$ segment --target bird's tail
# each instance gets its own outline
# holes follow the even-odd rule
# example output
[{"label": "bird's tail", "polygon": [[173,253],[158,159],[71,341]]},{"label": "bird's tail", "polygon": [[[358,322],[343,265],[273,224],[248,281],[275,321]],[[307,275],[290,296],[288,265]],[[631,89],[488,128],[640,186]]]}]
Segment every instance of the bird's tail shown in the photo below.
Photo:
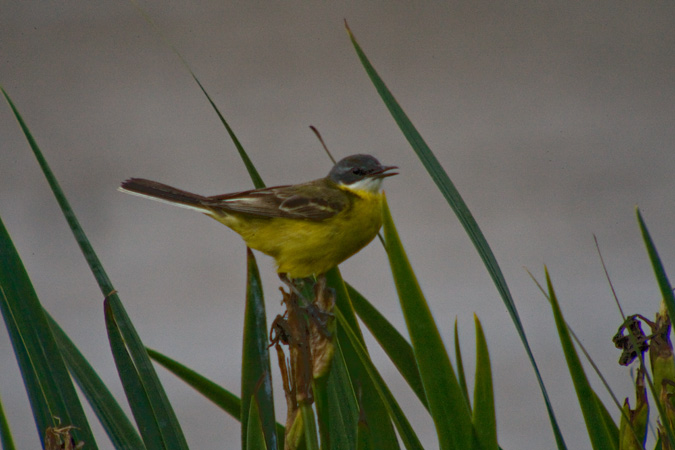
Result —
[{"label": "bird's tail", "polygon": [[134,178],[130,178],[122,183],[118,190],[122,192],[163,202],[186,208],[196,210],[205,213],[211,213],[210,209],[203,204],[209,199],[203,196],[185,191],[160,183],[146,179]]}]

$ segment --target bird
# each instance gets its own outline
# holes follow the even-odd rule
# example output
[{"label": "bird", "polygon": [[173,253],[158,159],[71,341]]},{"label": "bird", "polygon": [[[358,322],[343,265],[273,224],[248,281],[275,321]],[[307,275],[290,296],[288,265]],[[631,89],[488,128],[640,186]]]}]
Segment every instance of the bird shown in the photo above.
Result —
[{"label": "bird", "polygon": [[335,164],[326,177],[299,184],[272,187],[212,196],[202,196],[147,179],[131,178],[123,182],[117,190],[134,195],[172,204],[204,213],[238,233],[249,247],[270,256],[275,260],[277,272],[282,280],[324,276],[326,272],[335,267],[359,251],[374,239],[382,225],[381,207],[384,195],[381,189],[383,179],[397,174],[398,166],[383,166],[375,157],[365,154],[355,154],[344,158]]}]

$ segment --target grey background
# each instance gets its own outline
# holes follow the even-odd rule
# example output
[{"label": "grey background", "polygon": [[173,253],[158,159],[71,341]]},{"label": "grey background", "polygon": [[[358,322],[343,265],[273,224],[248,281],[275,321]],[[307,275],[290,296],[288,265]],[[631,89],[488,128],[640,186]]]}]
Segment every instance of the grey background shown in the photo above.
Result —
[{"label": "grey background", "polygon": [[[554,442],[537,383],[507,312],[468,238],[395,125],[361,67],[342,26],[345,17],[367,54],[461,191],[491,245],[509,283],[569,448],[590,447],[547,304],[523,267],[543,280],[543,264],[548,265],[566,316],[620,398],[633,394],[628,370],[617,365],[618,354],[610,339],[621,322],[592,241],[596,233],[625,312],[654,315],[660,298],[639,234],[633,207],[640,205],[668,271],[673,271],[675,74],[675,7],[669,2],[597,2],[574,6],[555,2],[455,3],[163,2],[143,5],[167,37],[181,51],[229,121],[269,186],[323,177],[331,165],[307,126],[317,125],[336,157],[364,151],[400,168],[400,175],[385,182],[392,213],[448,348],[453,348],[452,325],[458,319],[467,370],[473,373],[474,311],[483,322],[492,358],[501,446],[507,449],[554,448]],[[5,2],[0,10],[0,81],[18,106],[63,187],[146,344],[194,368],[238,393],[245,277],[244,246],[236,234],[197,214],[120,194],[114,190],[128,176],[144,176],[208,195],[250,188],[251,183],[222,125],[176,56],[129,3],[49,2]],[[0,213],[27,267],[41,300],[94,364],[116,395],[125,403],[106,339],[101,295],[7,106],[0,107]],[[203,449],[238,448],[238,423],[159,368],[191,447]],[[381,246],[376,242],[341,266],[345,278],[363,291],[400,330],[406,331]],[[0,333],[0,393],[20,448],[36,448],[39,442],[5,327]],[[386,379],[392,385],[425,446],[437,448],[433,424],[386,358],[368,341]],[[273,263],[259,254],[268,302],[268,320],[281,312]],[[595,387],[618,418],[596,376],[590,375]],[[276,404],[281,418],[285,410],[281,395]],[[98,445],[110,448],[102,434]]]}]

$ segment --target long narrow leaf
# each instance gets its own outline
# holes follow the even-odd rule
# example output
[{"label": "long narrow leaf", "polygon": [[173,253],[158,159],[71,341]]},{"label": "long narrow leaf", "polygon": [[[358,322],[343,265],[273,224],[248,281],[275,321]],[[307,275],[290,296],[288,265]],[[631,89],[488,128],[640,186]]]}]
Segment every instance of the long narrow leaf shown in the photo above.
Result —
[{"label": "long narrow leaf", "polygon": [[442,167],[437,159],[377,73],[347,26],[349,36],[361,62],[379,94],[406,138],[462,224],[477,250],[496,286],[514,323],[535,373],[543,395],[558,448],[562,449],[566,448],[563,438],[556,420],[550,400],[526,337],[525,332],[507,284],[491,249],[466,204]]},{"label": "long narrow leaf", "polygon": [[346,321],[355,333],[361,343],[365,345],[365,341],[357,319],[354,308],[352,304],[352,300],[347,289],[346,284],[343,279],[338,268],[334,268],[327,272],[326,277],[328,286],[335,290],[336,298],[335,300],[336,306],[342,310]]},{"label": "long narrow leaf", "polygon": [[598,410],[608,431],[610,436],[617,437],[617,442],[620,435],[619,432],[619,428],[616,424],[612,416],[594,390],[593,392]]},{"label": "long narrow leaf", "polygon": [[[137,421],[142,436],[148,448],[161,448],[149,444],[144,432],[148,421],[154,421],[161,436],[161,442],[169,449],[187,449],[187,445],[178,421],[158,378],[143,344],[125,310],[116,294],[112,294],[104,302],[104,309],[106,316],[106,322],[113,354],[131,408]],[[146,424],[138,423],[141,413]],[[151,410],[151,418],[146,416]],[[137,402],[143,403],[137,406]]]},{"label": "long narrow leaf", "polygon": [[[338,373],[328,381],[339,384],[346,383],[359,393],[358,402],[346,401],[338,403],[337,407],[350,410],[340,413],[345,419],[353,420],[353,423],[345,424],[346,428],[345,432],[350,432],[355,440],[360,407],[369,423],[372,440],[376,448],[393,449],[400,448],[391,420],[387,418],[388,414],[386,406],[378,394],[365,366],[354,347],[355,343],[345,337],[343,322],[338,322],[336,328],[336,340],[342,352],[349,379],[340,378],[344,374]],[[366,345],[353,308],[352,302],[338,269],[334,268],[327,273],[328,286],[336,290],[336,308],[341,310],[346,324],[353,330],[354,335],[367,355]],[[336,391],[345,390],[342,386],[335,386]]]},{"label": "long narrow leaf", "polygon": [[358,424],[357,441],[356,450],[373,450],[374,448],[371,438],[368,423],[364,420],[359,420]]},{"label": "long narrow leaf", "polygon": [[399,239],[385,200],[383,204],[383,219],[384,233],[387,251],[400,302],[429,404],[429,409],[435,424],[440,448],[462,450],[471,448],[473,436],[472,423],[467,401],[459,384],[442,341],[440,334]]},{"label": "long narrow leaf", "polygon": [[[34,154],[77,241],[86,260],[96,279],[100,289],[106,299],[105,303],[108,307],[111,318],[119,328],[123,341],[126,345],[135,366],[150,397],[150,402],[156,407],[155,411],[159,418],[163,435],[171,449],[187,448],[187,446],[181,430],[172,408],[157,378],[151,363],[139,338],[119,299],[111,282],[76,217],[47,162],[20,115],[3,89],[5,97],[12,108],[24,132]],[[130,403],[134,403],[134,398],[130,397]]]},{"label": "long narrow leaf", "polygon": [[411,345],[371,303],[350,285],[347,283],[347,289],[355,311],[404,378],[423,405],[428,409],[428,404],[417,365]]},{"label": "long narrow leaf", "polygon": [[[639,210],[636,207],[636,212],[640,229],[648,254],[662,296],[662,300],[666,306],[671,323],[675,317],[675,299],[672,288],[655,245]],[[669,420],[664,420],[663,423],[666,433],[671,442],[675,441],[674,431]],[[645,373],[647,382],[654,397],[658,398],[657,390],[647,373]],[[655,404],[661,417],[667,417],[665,407],[662,402],[658,401]]]},{"label": "long narrow leaf", "polygon": [[675,323],[675,297],[673,290],[653,241],[640,212],[638,208],[636,211],[639,225],[652,267],[660,289],[663,300],[666,306],[671,323]]},{"label": "long narrow leaf", "polygon": [[154,350],[147,348],[147,351],[150,357],[176,376],[192,387],[231,416],[239,420],[241,416],[241,402],[239,398],[207,378],[178,362]]},{"label": "long narrow leaf", "polygon": [[[247,248],[247,259],[248,273],[242,357],[241,390],[241,397],[244,401],[241,413],[242,435],[242,448],[247,448],[246,440],[249,432],[247,423],[249,416],[247,405],[255,404],[258,409],[257,413],[268,449],[277,449],[278,445],[275,427],[274,403],[270,364],[266,315],[260,276],[254,255],[251,250]],[[251,401],[254,396],[256,401]]]},{"label": "long narrow leaf", "polygon": [[243,147],[230,126],[190,66],[187,61],[178,50],[162,32],[158,26],[154,22],[148,13],[134,0],[132,0],[133,5],[150,26],[160,39],[173,51],[190,74],[199,87],[218,116],[221,122],[225,127],[231,139],[235,145],[244,164],[251,178],[255,188],[263,188],[265,185],[257,170],[245,151]]},{"label": "long narrow leaf", "polygon": [[[582,352],[584,356],[595,372],[596,374],[603,384],[607,392],[611,397],[617,409],[622,410],[622,406],[618,401],[615,394],[611,389],[606,379],[591,356],[575,333],[571,326],[567,322],[566,324],[567,328],[576,345]],[[606,417],[611,420],[607,421],[609,429],[615,429],[616,425],[611,417],[611,416],[602,402],[598,398],[598,404]],[[547,299],[550,302],[547,292],[531,273],[527,271],[530,277],[538,288]],[[637,345],[637,342],[633,342],[632,345]]]},{"label": "long narrow leaf", "polygon": [[114,397],[94,370],[56,321],[47,313],[46,316],[60,350],[71,374],[81,389],[116,449],[140,450],[145,447],[138,433]]},{"label": "long narrow leaf", "polygon": [[257,170],[232,129],[199,80],[188,65],[187,67],[193,78],[197,83],[221,121],[221,122],[225,127],[239,154],[247,170],[256,189],[264,188],[265,186],[264,182]]},{"label": "long narrow leaf", "polygon": [[153,449],[169,449],[168,444],[164,441],[159,420],[156,416],[148,393],[144,386],[139,373],[124,343],[121,331],[109,302],[105,300],[104,305],[105,319],[112,353],[126,395],[146,448]]},{"label": "long narrow leaf", "polygon": [[307,450],[319,450],[318,435],[316,427],[316,423],[314,413],[311,404],[303,401],[300,405],[300,412],[302,416],[304,431],[305,443]]},{"label": "long narrow leaf", "polygon": [[614,436],[610,434],[615,430],[610,430],[605,422],[603,414],[598,407],[597,398],[586,377],[580,360],[576,352],[559,305],[548,271],[546,269],[546,278],[549,297],[561,344],[584,418],[593,449],[598,450],[618,449],[618,434]]},{"label": "long narrow leaf", "polygon": [[[380,397],[396,427],[398,433],[406,448],[410,450],[421,450],[422,446],[418,438],[396,400],[372,362],[365,348],[361,343],[357,335],[347,321],[339,308],[336,308],[335,313],[338,323],[342,325],[343,332],[346,339],[339,342],[349,341],[352,345],[355,353],[362,363],[367,375],[371,381],[374,388]],[[374,422],[366,417],[369,426]],[[373,447],[378,449],[387,447],[380,447],[373,443]]]},{"label": "long narrow leaf", "polygon": [[[241,402],[239,398],[209,379],[180,363],[154,350],[147,348],[148,355],[155,361],[203,395],[217,406],[234,418],[239,420],[241,413]],[[280,446],[283,447],[284,426],[276,422],[276,434],[281,438]]]},{"label": "long narrow leaf", "polygon": [[18,254],[1,219],[0,222],[0,307],[24,381],[41,441],[44,443],[44,437],[48,427],[74,426],[72,435],[76,442],[84,442],[91,448],[97,448],[94,438],[69,374],[50,329],[41,305]]},{"label": "long narrow leaf", "polygon": [[251,397],[250,405],[247,409],[249,416],[245,422],[247,424],[246,429],[246,446],[242,446],[242,449],[251,450],[266,450],[270,448],[266,442],[258,406],[255,397]]},{"label": "long narrow leaf", "polygon": [[499,450],[497,438],[497,428],[494,403],[494,398],[490,359],[486,341],[481,324],[477,316],[474,315],[476,330],[476,368],[474,392],[473,421],[477,437],[481,450]]},{"label": "long narrow leaf", "polygon": [[114,289],[91,245],[83,231],[67,199],[60,186],[27,126],[18,111],[5,91],[0,88],[2,92],[13,111],[25,135],[45,177],[77,241],[98,283],[100,288],[105,296],[111,293]]},{"label": "long narrow leaf", "polygon": [[[336,345],[330,371],[327,377],[323,377],[314,381],[314,392],[322,449],[333,449],[354,448],[356,444],[356,431],[359,407],[356,393],[345,362],[341,347]],[[389,420],[388,415],[383,420]]]},{"label": "long narrow leaf", "polygon": [[4,450],[15,450],[14,444],[9,425],[2,405],[2,401],[0,399],[0,447]]},{"label": "long narrow leaf", "polygon": [[458,381],[466,400],[469,410],[471,410],[470,400],[469,399],[468,388],[466,380],[465,372],[463,364],[463,359],[461,353],[461,349],[458,330],[458,323],[457,318],[455,318],[454,331],[454,338],[455,356],[457,368]]}]

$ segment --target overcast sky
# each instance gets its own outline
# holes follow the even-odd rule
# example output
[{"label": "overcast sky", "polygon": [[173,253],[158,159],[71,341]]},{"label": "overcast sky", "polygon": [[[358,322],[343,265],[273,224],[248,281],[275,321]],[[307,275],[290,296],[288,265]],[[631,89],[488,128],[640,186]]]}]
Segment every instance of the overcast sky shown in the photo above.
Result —
[{"label": "overcast sky", "polygon": [[[366,152],[400,168],[400,175],[384,182],[392,213],[448,348],[453,348],[452,325],[457,317],[468,371],[473,373],[474,311],[482,320],[493,362],[500,445],[506,449],[554,448],[554,441],[536,379],[499,295],[458,221],[397,128],[360,65],[343,27],[345,17],[362,47],[460,191],[487,238],[506,276],[569,448],[590,448],[547,303],[524,269],[543,280],[543,264],[548,266],[565,315],[621,399],[633,393],[628,370],[615,364],[619,356],[610,339],[621,322],[592,240],[596,234],[624,311],[654,316],[660,298],[636,224],[635,205],[640,207],[668,271],[675,273],[675,151],[675,6],[670,2],[523,3],[337,2],[212,2],[142,3],[169,42],[181,52],[230,123],[268,185],[295,183],[324,176],[332,166],[307,126],[316,125],[336,157]],[[5,2],[0,13],[0,83],[14,100],[53,169],[146,344],[204,373],[231,391],[238,392],[245,283],[245,248],[238,235],[200,215],[115,192],[120,181],[132,176],[146,177],[210,196],[253,187],[223,126],[177,56],[129,2]],[[120,400],[125,402],[106,338],[101,295],[8,107],[0,107],[0,214],[14,240],[43,303],[91,361]],[[158,368],[192,449],[227,449],[240,438],[238,424],[166,372]],[[405,327],[382,247],[376,242],[341,266],[344,277],[365,294],[406,335]],[[36,448],[38,439],[11,345],[3,327],[0,333],[0,394],[19,448]],[[369,339],[371,349],[426,447],[437,448],[433,424],[392,366]],[[273,263],[258,254],[266,291],[268,320],[282,312]],[[588,371],[594,386],[618,419],[601,383]],[[280,418],[285,410],[281,395],[276,402]],[[100,432],[99,448],[111,448]]]}]

